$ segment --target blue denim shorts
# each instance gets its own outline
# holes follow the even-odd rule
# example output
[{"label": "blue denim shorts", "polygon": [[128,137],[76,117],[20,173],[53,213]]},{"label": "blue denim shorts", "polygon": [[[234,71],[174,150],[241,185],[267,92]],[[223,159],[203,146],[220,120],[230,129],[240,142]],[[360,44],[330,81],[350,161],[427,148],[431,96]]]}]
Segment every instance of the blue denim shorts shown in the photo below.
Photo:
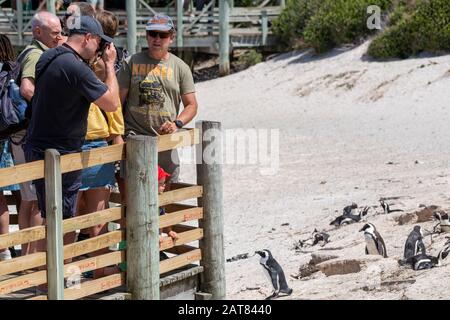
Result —
[{"label": "blue denim shorts", "polygon": [[[14,164],[11,153],[9,149],[9,143],[11,143],[7,140],[3,140],[5,141],[0,141],[0,168],[6,168],[14,166]],[[18,184],[14,184],[12,185],[7,186],[3,187],[0,187],[0,191],[15,191],[19,190],[19,186]]]},{"label": "blue denim shorts", "polygon": [[[76,171],[70,172],[62,174],[62,203],[63,219],[74,217],[76,209],[78,191],[81,186],[81,169]],[[45,184],[44,179],[33,180],[38,201],[38,206],[41,212],[41,217],[46,218],[46,207]],[[45,153],[27,148],[25,150],[25,157],[27,162],[42,160],[45,158]]]},{"label": "blue denim shorts", "polygon": [[[110,187],[114,186],[115,182],[115,168],[114,163],[109,163],[100,165],[88,168],[82,170],[82,185],[79,191],[84,191],[90,189],[99,188]],[[97,140],[86,140],[82,147],[82,152],[88,151],[92,149],[108,146],[107,142],[103,139],[99,139]]]}]

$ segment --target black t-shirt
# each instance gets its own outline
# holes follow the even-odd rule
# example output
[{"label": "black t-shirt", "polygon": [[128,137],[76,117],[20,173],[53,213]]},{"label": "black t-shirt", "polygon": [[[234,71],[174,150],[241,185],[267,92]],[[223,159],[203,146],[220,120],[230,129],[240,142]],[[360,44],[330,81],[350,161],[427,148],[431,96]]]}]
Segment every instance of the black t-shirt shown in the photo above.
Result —
[{"label": "black t-shirt", "polygon": [[90,104],[102,96],[107,90],[107,86],[97,78],[95,74],[76,52],[68,46],[63,46],[51,49],[43,53],[36,66],[36,75],[35,92],[32,102],[32,115],[27,138],[26,147],[38,152],[42,152],[50,148],[54,148],[64,154],[80,151],[87,131],[87,120]]}]

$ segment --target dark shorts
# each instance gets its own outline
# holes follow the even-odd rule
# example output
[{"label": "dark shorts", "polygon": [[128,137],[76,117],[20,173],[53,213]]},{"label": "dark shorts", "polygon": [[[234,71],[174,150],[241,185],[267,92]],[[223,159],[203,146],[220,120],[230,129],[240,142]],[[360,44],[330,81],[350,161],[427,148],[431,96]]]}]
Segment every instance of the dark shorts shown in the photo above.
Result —
[{"label": "dark shorts", "polygon": [[[82,182],[82,171],[80,170],[62,174],[62,207],[63,219],[71,218],[75,215],[78,190],[80,189]],[[46,214],[45,183],[44,179],[33,180],[35,186],[39,209],[40,209],[42,217],[45,218]],[[25,148],[25,157],[27,162],[30,162],[44,159],[44,153],[40,152],[36,152]]]}]

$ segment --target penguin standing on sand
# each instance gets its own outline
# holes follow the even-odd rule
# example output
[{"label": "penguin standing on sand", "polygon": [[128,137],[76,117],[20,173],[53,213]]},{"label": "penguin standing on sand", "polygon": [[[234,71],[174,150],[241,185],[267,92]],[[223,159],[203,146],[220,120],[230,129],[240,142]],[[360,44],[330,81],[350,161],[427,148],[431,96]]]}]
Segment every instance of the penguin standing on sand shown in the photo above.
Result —
[{"label": "penguin standing on sand", "polygon": [[272,285],[273,285],[274,291],[271,296],[267,297],[265,300],[270,299],[277,297],[280,293],[284,293],[289,296],[293,291],[290,287],[289,289],[283,270],[277,261],[273,257],[271,253],[267,248],[263,250],[254,252],[261,257],[260,260],[260,264],[263,266],[265,273],[271,281]]},{"label": "penguin standing on sand", "polygon": [[387,258],[387,252],[385,244],[383,239],[376,229],[374,225],[372,223],[368,223],[364,225],[364,226],[360,231],[360,232],[364,231],[364,234],[366,242],[366,248],[365,250],[366,254],[375,255],[381,255],[385,258]]},{"label": "penguin standing on sand", "polygon": [[384,214],[388,214],[394,212],[403,212],[403,210],[401,209],[390,209],[390,205],[383,200],[379,200],[380,202],[381,207],[383,208]]},{"label": "penguin standing on sand", "polygon": [[411,257],[415,256],[419,254],[426,254],[426,250],[425,246],[423,242],[423,237],[422,228],[419,226],[415,226],[409,235],[406,241],[404,249],[404,259],[407,259]]},{"label": "penguin standing on sand", "polygon": [[407,259],[399,260],[398,263],[402,266],[406,265],[410,265],[413,270],[419,270],[430,269],[436,267],[440,267],[443,260],[447,258],[450,253],[450,245],[448,245],[439,252],[437,257],[420,253],[420,254],[410,257]]}]

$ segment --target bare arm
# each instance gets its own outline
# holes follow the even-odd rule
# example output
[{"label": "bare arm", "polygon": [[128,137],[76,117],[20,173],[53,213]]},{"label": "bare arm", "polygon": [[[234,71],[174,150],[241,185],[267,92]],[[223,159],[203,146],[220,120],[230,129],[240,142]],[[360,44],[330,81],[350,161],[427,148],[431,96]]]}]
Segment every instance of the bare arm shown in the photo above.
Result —
[{"label": "bare arm", "polygon": [[[182,121],[184,125],[188,124],[197,114],[198,104],[196,98],[195,93],[190,93],[182,95],[182,100],[184,108],[180,114],[176,119]],[[161,127],[159,131],[163,134],[169,134],[177,131],[177,128],[174,122],[166,121]]]},{"label": "bare arm", "polygon": [[24,99],[25,98],[28,102],[31,102],[31,98],[32,98],[34,94],[35,86],[34,79],[32,78],[23,78],[21,81],[20,89],[20,93]]},{"label": "bare arm", "polygon": [[108,89],[101,97],[94,102],[96,105],[105,111],[110,112],[116,111],[119,103],[119,89],[117,80],[114,68],[114,63],[116,56],[116,51],[113,44],[110,44],[106,49],[102,57],[105,63],[106,80],[103,82],[107,85]]}]

